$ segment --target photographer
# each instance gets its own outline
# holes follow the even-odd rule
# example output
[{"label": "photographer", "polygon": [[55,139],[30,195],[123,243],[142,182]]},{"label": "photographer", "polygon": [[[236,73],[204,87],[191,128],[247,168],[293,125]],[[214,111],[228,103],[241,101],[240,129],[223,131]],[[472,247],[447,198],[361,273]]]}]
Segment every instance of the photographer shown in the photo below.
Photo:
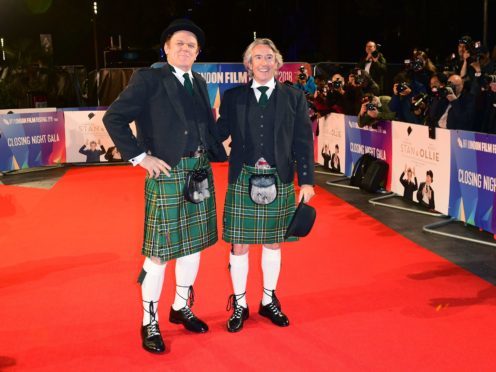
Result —
[{"label": "photographer", "polygon": [[345,88],[346,94],[346,100],[349,104],[351,112],[354,114],[359,111],[362,105],[362,99],[367,95],[379,96],[380,92],[379,86],[377,84],[370,76],[366,71],[361,69],[355,68],[350,73],[348,77],[348,83]]},{"label": "photographer", "polygon": [[334,111],[332,107],[328,103],[328,98],[329,90],[328,83],[324,76],[320,75],[315,76],[316,90],[313,96],[309,95],[306,96],[310,109],[315,113],[311,118],[313,120],[320,117],[325,116],[332,112],[342,112],[340,111]]},{"label": "photographer", "polygon": [[366,126],[376,129],[379,122],[385,120],[390,120],[394,119],[394,113],[390,112],[387,108],[382,105],[378,97],[368,94],[363,98],[360,110],[358,114],[358,125],[361,129]]},{"label": "photographer", "polygon": [[332,78],[327,83],[327,94],[326,98],[327,106],[330,108],[331,112],[341,113],[350,115],[354,115],[356,111],[353,111],[353,101],[348,100],[345,88],[345,80],[343,76],[337,73],[332,76]]},{"label": "photographer", "polygon": [[358,67],[368,72],[373,80],[378,84],[380,92],[384,92],[384,77],[387,69],[386,60],[381,52],[378,51],[378,45],[373,41],[367,41],[365,48],[365,56],[358,62]]},{"label": "photographer", "polygon": [[314,95],[317,89],[314,78],[313,77],[308,75],[307,71],[304,65],[302,65],[299,69],[299,73],[297,78],[297,82],[293,86],[298,89],[303,91],[306,94]]},{"label": "photographer", "polygon": [[[467,35],[461,37],[458,41],[457,52],[457,57],[452,63],[453,71],[463,77],[465,76],[466,72],[466,68],[467,68],[465,55],[471,47],[473,43],[472,38]],[[465,71],[462,71],[464,64],[465,66]]]},{"label": "photographer", "polygon": [[483,105],[481,109],[481,126],[480,131],[485,133],[496,134],[496,68],[492,74],[486,74],[481,76],[478,80],[481,85],[483,101],[482,103]]},{"label": "photographer", "polygon": [[472,130],[475,104],[475,98],[473,93],[464,88],[464,80],[458,75],[453,75],[449,77],[447,85],[436,90],[436,95],[433,99],[427,115],[428,124],[432,126],[436,126],[449,129]]},{"label": "photographer", "polygon": [[426,53],[420,50],[415,50],[413,54],[413,60],[406,59],[404,71],[400,72],[394,79],[393,92],[394,93],[389,104],[390,111],[395,112],[397,120],[410,123],[421,124],[424,122],[425,114],[427,107],[427,92],[431,76],[436,73],[436,69],[428,57]]}]

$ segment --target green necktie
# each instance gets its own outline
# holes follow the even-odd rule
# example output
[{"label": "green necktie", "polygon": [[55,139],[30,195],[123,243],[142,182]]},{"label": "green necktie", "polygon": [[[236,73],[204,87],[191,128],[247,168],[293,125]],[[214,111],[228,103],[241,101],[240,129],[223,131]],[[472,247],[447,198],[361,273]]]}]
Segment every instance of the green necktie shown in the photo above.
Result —
[{"label": "green necktie", "polygon": [[188,73],[184,73],[183,75],[184,79],[184,86],[190,95],[193,96],[193,86]]},{"label": "green necktie", "polygon": [[263,86],[257,87],[257,88],[261,93],[261,95],[258,102],[260,106],[264,108],[267,104],[269,99],[266,92],[268,91],[269,87]]}]

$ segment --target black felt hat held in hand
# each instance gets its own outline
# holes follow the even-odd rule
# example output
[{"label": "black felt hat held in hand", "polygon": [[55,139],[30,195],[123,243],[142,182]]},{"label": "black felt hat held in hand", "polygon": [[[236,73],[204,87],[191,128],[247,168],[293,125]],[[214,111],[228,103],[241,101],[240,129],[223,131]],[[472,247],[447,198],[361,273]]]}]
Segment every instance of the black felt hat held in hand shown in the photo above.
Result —
[{"label": "black felt hat held in hand", "polygon": [[285,234],[285,239],[286,239],[292,236],[297,237],[303,237],[309,234],[314,224],[316,217],[316,210],[311,205],[305,204],[302,200],[298,206]]}]

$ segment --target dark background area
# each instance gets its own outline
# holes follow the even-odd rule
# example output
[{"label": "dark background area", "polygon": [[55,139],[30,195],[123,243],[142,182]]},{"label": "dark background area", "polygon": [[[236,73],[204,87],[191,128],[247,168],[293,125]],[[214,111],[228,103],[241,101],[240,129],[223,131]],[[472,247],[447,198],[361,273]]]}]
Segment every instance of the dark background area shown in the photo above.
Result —
[{"label": "dark background area", "polygon": [[[123,48],[158,49],[159,34],[171,20],[178,17],[190,17],[206,31],[207,43],[198,60],[212,62],[239,62],[244,49],[251,40],[255,30],[258,37],[270,37],[281,50],[286,61],[341,61],[356,62],[362,55],[365,42],[372,39],[383,45],[383,52],[389,62],[400,62],[407,58],[413,48],[427,49],[432,59],[440,63],[451,53],[456,51],[457,40],[461,35],[470,34],[475,40],[483,38],[483,1],[452,0],[448,2],[423,0],[367,1],[350,0],[342,1],[328,1],[296,0],[274,1],[235,0],[229,1],[197,0],[169,1],[147,0],[137,1],[99,0],[98,5],[97,29],[100,61],[104,60],[102,51],[110,45],[109,36],[113,35],[117,44],[117,35],[122,34]],[[0,0],[0,37],[4,37],[7,50],[16,50],[20,44],[26,48],[40,46],[39,34],[52,34],[54,52],[53,63],[59,65],[81,64],[94,69],[93,27],[92,20],[93,2],[88,0]],[[489,0],[488,42],[490,49],[494,46],[496,32],[493,21],[496,17],[496,0]]]}]

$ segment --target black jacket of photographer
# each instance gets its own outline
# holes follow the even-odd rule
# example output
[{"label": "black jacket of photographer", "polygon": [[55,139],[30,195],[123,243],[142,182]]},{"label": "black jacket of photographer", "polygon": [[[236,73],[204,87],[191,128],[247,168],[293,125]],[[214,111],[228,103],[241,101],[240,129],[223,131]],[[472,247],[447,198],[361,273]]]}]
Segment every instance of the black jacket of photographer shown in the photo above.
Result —
[{"label": "black jacket of photographer", "polygon": [[447,129],[469,130],[473,130],[474,113],[475,105],[475,97],[473,93],[467,89],[464,89],[458,98],[451,102],[447,99],[438,97],[433,98],[427,114],[428,124],[434,126],[439,126],[439,121],[446,111],[449,105],[452,105],[447,116]]},{"label": "black jacket of photographer", "polygon": [[[382,53],[379,52],[377,62],[373,61],[371,63],[369,71],[371,78],[378,84],[381,94],[384,90],[384,77],[386,73],[387,67],[386,60]],[[361,69],[365,69],[367,61],[365,56],[359,61],[358,66]]]}]

